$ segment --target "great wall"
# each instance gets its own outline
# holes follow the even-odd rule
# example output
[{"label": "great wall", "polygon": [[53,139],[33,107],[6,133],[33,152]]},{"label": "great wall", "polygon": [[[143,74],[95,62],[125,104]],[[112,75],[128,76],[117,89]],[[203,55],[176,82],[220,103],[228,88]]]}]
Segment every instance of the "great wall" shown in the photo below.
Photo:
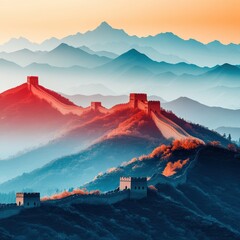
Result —
[{"label": "great wall", "polygon": [[[164,137],[168,139],[182,139],[191,137],[186,131],[166,117],[161,112],[161,108],[160,101],[147,101],[147,94],[139,93],[131,93],[128,101],[130,102],[116,105],[109,109],[102,106],[101,102],[91,102],[91,106],[84,108],[76,105],[70,102],[64,101],[60,94],[55,93],[51,94],[50,91],[39,85],[38,76],[29,76],[27,79],[28,90],[37,97],[49,103],[54,108],[64,115],[69,114],[73,114],[79,116],[88,111],[97,111],[103,114],[108,114],[123,109],[131,108],[132,109],[138,109],[145,112],[150,117],[151,117],[157,127]],[[66,205],[75,203],[84,204],[100,205],[101,204],[113,204],[126,199],[132,200],[133,199],[139,199],[147,197],[147,178],[121,177],[120,180],[119,190],[101,194],[86,194],[80,195],[76,194],[71,196],[59,199],[54,199],[45,201],[41,201],[40,197],[40,193],[16,193],[16,203],[12,204],[0,204],[0,219],[18,214],[22,209],[39,207],[41,205],[46,205],[50,204],[59,205]]]},{"label": "great wall", "polygon": [[178,125],[165,117],[161,113],[161,108],[160,101],[147,101],[147,94],[139,93],[131,93],[129,99],[129,103],[120,104],[116,105],[109,109],[102,106],[101,102],[91,102],[91,106],[84,108],[76,105],[72,103],[67,104],[53,96],[45,90],[39,85],[38,76],[28,76],[27,79],[28,88],[33,94],[39,98],[48,102],[52,107],[56,109],[61,113],[65,115],[68,114],[72,114],[80,116],[85,112],[92,110],[93,111],[97,111],[103,114],[107,114],[125,108],[129,108],[138,109],[143,111],[150,116],[159,130],[166,139],[180,139],[187,138],[191,137],[187,132]]},{"label": "great wall", "polygon": [[113,204],[125,200],[138,200],[147,197],[147,193],[148,189],[147,184],[147,177],[121,177],[120,180],[119,188],[114,191],[98,194],[74,194],[63,198],[55,199],[41,200],[40,193],[28,193],[24,192],[16,193],[16,203],[8,204],[0,204],[0,219],[1,219],[16,215],[24,209],[34,208],[39,207],[42,205],[68,206],[74,204],[104,205]]}]

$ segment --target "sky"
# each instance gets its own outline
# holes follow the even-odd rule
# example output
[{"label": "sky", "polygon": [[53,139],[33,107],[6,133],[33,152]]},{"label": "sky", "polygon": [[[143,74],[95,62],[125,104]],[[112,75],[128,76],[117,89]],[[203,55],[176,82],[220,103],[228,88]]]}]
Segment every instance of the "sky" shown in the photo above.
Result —
[{"label": "sky", "polygon": [[40,42],[48,38],[53,37],[60,38],[78,32],[83,32],[96,28],[102,21],[106,21],[115,28],[121,28],[131,35],[145,36],[150,35],[154,35],[161,32],[172,32],[185,39],[193,38],[205,43],[215,40],[218,40],[226,44],[232,42],[240,44],[240,0],[50,0],[37,0],[39,1],[27,0],[22,1],[16,0],[0,0],[0,43],[6,42],[13,37],[25,37],[34,42]]}]

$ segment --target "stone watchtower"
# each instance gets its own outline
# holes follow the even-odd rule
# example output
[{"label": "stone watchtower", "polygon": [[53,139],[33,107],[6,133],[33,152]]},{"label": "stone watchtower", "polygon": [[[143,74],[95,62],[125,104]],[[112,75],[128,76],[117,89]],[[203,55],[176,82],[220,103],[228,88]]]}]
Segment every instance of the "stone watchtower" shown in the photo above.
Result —
[{"label": "stone watchtower", "polygon": [[143,111],[147,114],[149,115],[153,112],[157,114],[160,114],[161,112],[161,106],[160,101],[148,101],[147,96],[147,94],[139,93],[130,93],[129,102],[130,107],[135,109],[139,109]]},{"label": "stone watchtower", "polygon": [[33,85],[34,86],[38,86],[39,85],[38,76],[29,76],[28,75],[27,80],[28,89],[31,90],[31,86]]},{"label": "stone watchtower", "polygon": [[121,191],[129,189],[130,191],[130,199],[139,199],[147,197],[147,178],[145,177],[121,177],[120,180],[120,188],[119,188]]},{"label": "stone watchtower", "polygon": [[39,207],[40,205],[40,193],[26,193],[20,192],[22,193],[16,193],[16,202],[17,206],[23,206],[24,208],[28,208]]},{"label": "stone watchtower", "polygon": [[97,109],[103,106],[102,105],[101,102],[91,102],[91,109],[95,111],[99,110]]},{"label": "stone watchtower", "polygon": [[132,108],[138,108],[138,101],[147,102],[147,94],[141,93],[130,93],[129,101]]}]

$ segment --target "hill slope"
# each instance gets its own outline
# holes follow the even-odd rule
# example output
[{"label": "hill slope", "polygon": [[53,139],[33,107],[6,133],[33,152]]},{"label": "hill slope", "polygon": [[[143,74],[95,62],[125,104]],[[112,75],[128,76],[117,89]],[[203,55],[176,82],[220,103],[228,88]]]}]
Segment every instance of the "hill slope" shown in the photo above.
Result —
[{"label": "hill slope", "polygon": [[[240,193],[238,188],[239,176],[238,170],[240,166],[238,160],[234,159],[234,153],[228,151],[223,149],[210,147],[203,147],[192,167],[188,169],[187,175],[185,183],[179,184],[177,187],[170,183],[163,183],[157,184],[148,191],[148,198],[137,201],[126,200],[113,205],[99,206],[95,206],[83,204],[76,204],[68,206],[42,206],[38,208],[25,210],[18,215],[5,219],[0,220],[0,235],[2,239],[10,239],[23,236],[29,238],[38,237],[44,229],[44,237],[49,238],[59,238],[59,234],[63,238],[74,239],[81,238],[94,239],[98,238],[111,239],[124,239],[128,238],[139,239],[179,239],[183,240],[188,239],[208,239],[212,240],[217,239],[221,240],[230,239],[237,240],[240,236],[240,231],[239,222],[240,218],[239,211],[240,207],[239,202]],[[144,164],[150,164],[154,162],[155,167],[159,162],[159,156],[156,156],[154,161],[152,158],[135,161],[136,171]],[[194,155],[194,149],[188,150],[175,151],[172,161],[177,160],[180,155]],[[12,232],[12,225],[16,226]],[[110,180],[115,182],[114,178]]]},{"label": "hill slope", "polygon": [[227,109],[219,107],[209,107],[191,99],[184,97],[182,97],[177,99],[170,102],[165,103],[161,103],[164,108],[172,111],[180,117],[192,122],[201,124],[210,128],[213,129],[223,126],[233,126],[240,127],[239,122],[237,119],[239,119],[240,115],[240,110],[235,110]]},{"label": "hill slope", "polygon": [[55,109],[47,102],[40,99],[31,93],[28,89],[27,83],[0,94],[0,106],[1,110],[0,115],[0,129],[1,133],[0,142],[3,147],[1,151],[1,158],[5,157],[23,150],[40,144],[48,141],[59,134],[68,124],[72,123],[77,119],[73,116],[65,116]]}]

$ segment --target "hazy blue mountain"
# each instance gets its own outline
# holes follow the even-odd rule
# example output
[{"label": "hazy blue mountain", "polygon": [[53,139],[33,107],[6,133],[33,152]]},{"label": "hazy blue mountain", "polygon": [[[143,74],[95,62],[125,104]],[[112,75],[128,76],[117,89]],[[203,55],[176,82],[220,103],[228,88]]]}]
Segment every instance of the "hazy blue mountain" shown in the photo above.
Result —
[{"label": "hazy blue mountain", "polygon": [[201,94],[207,94],[208,98],[204,101],[210,103],[212,104],[210,105],[221,106],[226,107],[227,106],[232,109],[235,109],[240,108],[240,97],[239,99],[240,93],[240,87],[230,87],[222,86],[219,86],[215,87],[205,90],[204,93],[198,93]]},{"label": "hazy blue mountain", "polygon": [[201,124],[211,129],[215,129],[222,126],[231,126],[240,127],[240,123],[238,119],[240,118],[240,110],[235,110],[227,109],[219,107],[210,107],[193,100],[186,97],[181,97],[177,99],[170,102],[162,103],[162,106],[166,109],[173,111],[174,113],[188,121]]},{"label": "hazy blue mountain", "polygon": [[139,38],[135,36],[131,37],[123,30],[117,29],[112,28],[108,23],[104,22],[102,22],[97,28],[91,31],[87,31],[86,33],[78,33],[74,35],[68,36],[62,39],[61,40],[66,43],[73,46],[77,47],[84,45],[89,46],[97,44],[105,44],[111,42],[121,42],[134,43],[136,39],[138,39]]},{"label": "hazy blue mountain", "polygon": [[[195,99],[207,105],[211,105],[222,106],[228,108],[240,108],[240,103],[237,97],[238,91],[234,90],[230,94],[229,90],[239,86],[238,80],[240,77],[239,67],[227,64],[210,68],[202,68],[195,65],[185,63],[171,64],[164,62],[157,62],[134,49],[127,52],[114,59],[107,59],[108,62],[104,64],[107,58],[89,54],[80,49],[76,48],[63,44],[50,52],[34,52],[34,54],[39,54],[38,61],[44,63],[33,63],[25,67],[21,67],[8,61],[8,68],[5,68],[6,61],[2,60],[0,76],[3,84],[1,85],[0,90],[5,90],[15,85],[20,83],[21,79],[25,79],[26,75],[39,75],[42,82],[47,87],[70,95],[80,93],[84,95],[100,93],[106,95],[124,95],[130,92],[145,92],[151,95],[156,95],[168,100],[184,96]],[[84,64],[89,62],[88,66],[98,64],[102,65],[91,69],[77,65]],[[83,92],[86,86],[96,86],[95,92],[90,90],[86,93]],[[33,52],[27,50],[17,52],[21,58],[21,54],[25,52],[32,56]],[[216,90],[220,86],[226,86],[226,94],[223,90]],[[64,65],[72,67],[55,67]],[[66,56],[68,56],[68,61],[64,61]],[[98,84],[105,85],[104,89]],[[79,91],[77,86],[83,87]],[[225,94],[226,98],[222,99]],[[210,90],[215,89],[215,92]],[[98,92],[98,85],[100,88]]]},{"label": "hazy blue mountain", "polygon": [[110,61],[110,59],[106,57],[99,57],[99,56],[95,54],[95,55],[90,54],[84,51],[79,48],[75,48],[63,43],[56,48],[39,57],[37,61],[39,63],[46,63],[54,66],[63,67],[69,67],[77,65],[80,66],[90,68],[95,67],[101,65]]},{"label": "hazy blue mountain", "polygon": [[12,39],[8,42],[0,46],[0,51],[14,51],[26,48],[30,50],[50,50],[57,47],[61,42],[76,47],[86,46],[94,51],[112,52],[119,55],[127,51],[132,48],[135,48],[157,61],[168,61],[174,63],[185,60],[184,61],[203,66],[215,66],[213,65],[228,63],[234,65],[239,64],[240,60],[240,46],[236,44],[231,44],[225,45],[217,41],[214,41],[208,44],[204,44],[193,39],[185,40],[169,32],[158,34],[154,36],[140,37],[128,35],[124,30],[112,28],[108,23],[103,22],[94,30],[67,36],[61,39],[54,38],[46,39],[43,43],[39,44],[29,42],[27,39],[22,38],[16,39]]},{"label": "hazy blue mountain", "polygon": [[13,69],[18,70],[22,68],[17,64],[7,60],[0,58],[0,66],[1,70],[8,70]]},{"label": "hazy blue mountain", "polygon": [[17,51],[23,49],[36,50],[39,48],[39,45],[35,43],[31,42],[28,39],[21,37],[19,38],[13,38],[11,39],[7,42],[0,46],[0,51],[4,51],[9,52]]},{"label": "hazy blue mountain", "polygon": [[25,66],[30,64],[36,62],[38,58],[46,53],[46,52],[37,51],[37,52],[32,51],[28,49],[24,48],[24,49],[16,51],[10,52],[0,52],[0,57],[7,60],[15,63],[24,67]]},{"label": "hazy blue mountain", "polygon": [[[130,69],[134,69],[132,68],[137,67],[144,69],[146,69],[150,72],[156,74],[167,72],[171,72],[174,74],[180,75],[184,73],[196,75],[202,73],[203,73],[209,70],[209,68],[201,68],[195,65],[191,64],[181,63],[175,64],[171,64],[164,62],[158,62],[154,61],[145,55],[146,54],[141,53],[134,49],[132,49],[125,53],[124,53],[115,59],[104,65],[98,68],[102,71],[108,71],[120,73]],[[137,73],[139,69],[138,68],[134,70]]]},{"label": "hazy blue mountain", "polygon": [[162,62],[162,61],[170,63],[175,63],[186,62],[187,64],[187,60],[186,60],[175,55],[165,54],[161,53],[152,47],[138,45],[136,44],[132,45],[131,44],[127,50],[136,49],[138,51],[143,53],[153,60],[157,61]]},{"label": "hazy blue mountain", "polygon": [[111,60],[111,58],[105,57],[103,52],[102,56],[98,55],[93,51],[87,50],[87,52],[79,48],[75,48],[62,43],[58,46],[49,52],[45,51],[31,51],[27,49],[24,49],[9,53],[5,52],[0,52],[0,58],[1,58],[17,63],[18,65],[25,66],[34,63],[48,64],[53,66],[62,67],[69,67],[77,65],[89,68],[98,66],[106,63]]},{"label": "hazy blue mountain", "polygon": [[79,47],[79,48],[88,53],[93,55],[94,54],[95,54],[102,57],[102,56],[105,57],[113,59],[117,57],[118,57],[118,55],[114,53],[107,51],[94,51],[90,49],[91,48],[84,46],[83,46]]},{"label": "hazy blue mountain", "polygon": [[224,65],[214,67],[214,68],[206,73],[207,77],[213,76],[214,78],[217,74],[219,78],[223,78],[230,75],[230,76],[238,78],[238,77],[240,74],[240,68],[236,66],[234,66],[230,64],[226,63],[227,64],[222,64]]},{"label": "hazy blue mountain", "polygon": [[219,127],[215,130],[218,132],[223,135],[224,134],[226,134],[227,138],[230,133],[231,136],[233,141],[234,140],[238,142],[239,142],[240,138],[240,127]]},{"label": "hazy blue mountain", "polygon": [[55,48],[61,44],[63,42],[59,39],[54,37],[44,40],[40,45],[39,43],[39,49],[43,51],[49,51]]}]

